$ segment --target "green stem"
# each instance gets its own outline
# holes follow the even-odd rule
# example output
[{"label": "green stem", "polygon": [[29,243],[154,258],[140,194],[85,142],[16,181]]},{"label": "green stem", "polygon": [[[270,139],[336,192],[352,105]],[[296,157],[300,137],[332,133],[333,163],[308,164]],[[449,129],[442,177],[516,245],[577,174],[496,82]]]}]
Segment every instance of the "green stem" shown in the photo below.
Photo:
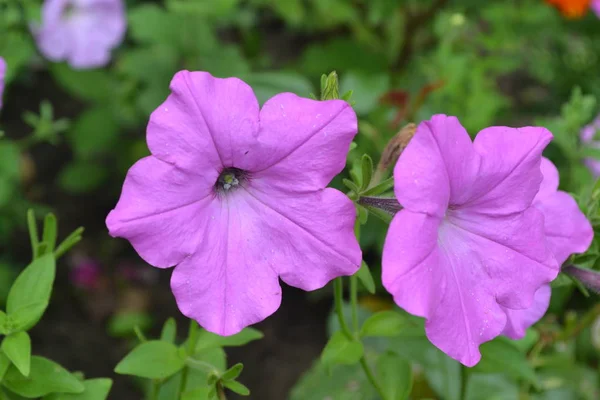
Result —
[{"label": "green stem", "polygon": [[350,296],[351,302],[352,324],[352,328],[355,334],[359,331],[358,315],[357,296],[358,289],[357,286],[357,277],[358,276],[354,275],[350,277]]},{"label": "green stem", "polygon": [[343,312],[343,282],[341,277],[334,279],[334,295],[335,307],[339,323],[342,331],[350,341],[354,339],[353,335],[348,326],[344,317]]},{"label": "green stem", "polygon": [[[190,320],[190,324],[188,334],[187,345],[186,352],[188,356],[193,356],[198,339],[199,335],[199,327],[195,320]],[[177,398],[181,398],[182,395],[187,385],[188,375],[189,371],[189,367],[185,366],[182,372],[182,374],[179,388]]]},{"label": "green stem", "polygon": [[151,387],[150,396],[150,400],[157,400],[158,398],[159,391],[160,387],[160,382],[156,380],[152,380]]},{"label": "green stem", "polygon": [[387,400],[387,397],[385,393],[379,384],[375,376],[367,362],[366,358],[363,356],[360,361],[360,363],[369,381],[374,388],[375,388],[382,400]]}]

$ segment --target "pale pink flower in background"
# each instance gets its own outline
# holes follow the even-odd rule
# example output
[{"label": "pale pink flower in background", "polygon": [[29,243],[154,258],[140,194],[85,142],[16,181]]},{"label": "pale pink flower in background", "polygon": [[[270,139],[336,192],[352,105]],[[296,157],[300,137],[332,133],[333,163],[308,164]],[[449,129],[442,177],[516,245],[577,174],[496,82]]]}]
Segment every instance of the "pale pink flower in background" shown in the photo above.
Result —
[{"label": "pale pink flower in background", "polygon": [[[575,200],[568,193],[558,190],[559,182],[559,172],[549,159],[543,158],[541,164],[541,170],[544,178],[539,191],[532,204],[543,213],[546,239],[549,247],[559,264],[564,263],[572,253],[584,253],[590,246],[594,235],[591,224],[579,208]],[[550,285],[545,285],[536,292],[534,305],[526,310],[515,310],[505,309],[508,319],[503,334],[514,339],[523,338],[528,328],[542,318],[548,308],[551,295]]]},{"label": "pale pink flower in background", "polygon": [[[584,145],[593,148],[600,150],[600,140],[596,137],[597,131],[600,135],[600,115],[594,121],[583,128],[580,133],[580,138]],[[585,164],[595,177],[600,177],[600,160],[592,158],[587,158],[583,160]]]},{"label": "pale pink flower in background", "polygon": [[410,313],[426,319],[425,330],[431,342],[451,357],[468,366],[474,366],[480,359],[479,345],[503,333],[507,319],[505,309],[526,309],[532,306],[536,291],[556,277],[559,267],[546,243],[543,214],[531,204],[539,190],[542,177],[540,166],[542,151],[553,137],[547,129],[530,127],[524,128],[493,127],[482,130],[473,142],[455,117],[437,115],[420,124],[415,135],[399,159],[394,171],[396,196],[403,209],[396,214],[390,226],[383,251],[383,283],[398,305]]},{"label": "pale pink flower in background", "polygon": [[68,62],[73,68],[80,69],[92,68],[105,66],[111,60],[111,51],[121,43],[124,37],[126,29],[126,16],[123,0],[45,0],[42,9],[42,20],[41,25],[33,29],[41,53],[50,60],[55,62],[64,61]]},{"label": "pale pink flower in background", "polygon": [[592,2],[590,6],[593,12],[600,18],[600,0],[592,0]]},{"label": "pale pink flower in background", "polygon": [[147,142],[152,155],[137,162],[128,172],[118,204],[106,219],[110,235],[127,238],[145,261],[161,269],[176,265],[171,280],[171,286],[182,314],[196,320],[207,330],[223,335],[235,334],[247,326],[263,320],[277,310],[281,301],[280,277],[287,284],[306,290],[321,288],[335,277],[354,274],[358,269],[363,256],[353,231],[356,214],[352,201],[342,193],[326,186],[345,166],[350,143],[357,132],[357,118],[351,107],[342,100],[318,101],[302,98],[290,93],[279,94],[267,101],[261,109],[251,87],[236,78],[218,79],[205,72],[180,71],[171,81],[171,96],[151,114],[147,132]]}]

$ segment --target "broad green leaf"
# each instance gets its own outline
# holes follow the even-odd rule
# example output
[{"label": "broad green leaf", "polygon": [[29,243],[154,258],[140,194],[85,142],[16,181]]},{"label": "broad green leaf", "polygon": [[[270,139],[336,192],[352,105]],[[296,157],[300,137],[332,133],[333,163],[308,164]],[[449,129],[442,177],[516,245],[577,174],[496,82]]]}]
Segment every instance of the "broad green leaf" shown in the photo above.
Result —
[{"label": "broad green leaf", "polygon": [[128,10],[129,29],[132,37],[139,42],[152,43],[172,42],[177,39],[178,32],[180,28],[174,14],[167,13],[164,9],[157,5],[153,4],[144,4]]},{"label": "broad green leaf", "polygon": [[58,179],[61,187],[68,192],[77,194],[87,192],[97,188],[103,182],[107,175],[106,168],[91,162],[77,161],[68,164],[61,172]]},{"label": "broad green leaf", "polygon": [[226,371],[225,371],[221,377],[222,380],[235,380],[241,373],[243,369],[243,364],[241,363],[237,363]]},{"label": "broad green leaf", "polygon": [[[41,317],[50,299],[56,270],[55,261],[53,254],[47,254],[35,260],[21,272],[15,281],[8,295],[7,302],[7,312],[9,316],[15,320],[20,320],[19,329],[26,330],[35,324]],[[21,311],[29,313],[28,318],[24,319],[18,316]]]},{"label": "broad green leaf", "polygon": [[180,353],[178,348],[173,344],[161,341],[148,341],[137,346],[116,366],[115,372],[121,374],[132,375],[144,378],[155,379],[164,379],[174,374],[183,368],[185,364],[185,357]]},{"label": "broad green leaf", "polygon": [[394,185],[394,178],[392,177],[381,182],[375,186],[367,190],[361,195],[365,196],[377,196],[386,192],[392,189]]},{"label": "broad green leaf", "polygon": [[73,393],[80,393],[84,391],[85,387],[77,378],[59,365],[48,359],[37,356],[31,356],[31,367],[29,377],[23,376],[14,365],[9,368],[2,383],[6,388],[19,395],[28,398],[34,398],[41,397],[54,392]]},{"label": "broad green leaf", "polygon": [[490,342],[484,343],[480,348],[482,356],[481,360],[473,369],[474,372],[496,373],[505,373],[515,378],[526,380],[535,385],[538,384],[537,376],[532,366],[529,364],[525,354],[520,351],[516,346],[507,339],[500,337]]},{"label": "broad green leaf", "polygon": [[396,354],[389,352],[380,356],[377,361],[377,378],[388,400],[404,400],[409,397],[412,387],[412,372],[410,363]]},{"label": "broad green leaf", "polygon": [[23,376],[29,376],[31,359],[31,341],[27,332],[21,331],[6,336],[2,342],[1,347],[2,352],[5,354],[20,372]]},{"label": "broad green leaf", "polygon": [[351,90],[353,91],[354,108],[357,113],[362,115],[370,112],[379,105],[379,100],[383,94],[389,90],[390,84],[389,74],[380,72],[374,73],[370,73],[350,71],[342,76],[341,83],[342,91]]},{"label": "broad green leaf", "polygon": [[160,340],[163,341],[171,343],[175,343],[176,335],[176,322],[174,318],[169,318],[164,324],[161,333]]},{"label": "broad green leaf", "polygon": [[480,374],[476,373],[470,375],[466,387],[466,391],[465,400],[513,400],[519,398],[519,388],[517,384],[503,375],[491,374]]},{"label": "broad green leaf", "polygon": [[231,336],[220,336],[210,332],[203,330],[200,331],[195,351],[198,352],[207,349],[217,347],[233,347],[242,346],[252,341],[260,339],[264,336],[261,332],[253,328],[246,328],[239,333]]},{"label": "broad green leaf", "polygon": [[368,265],[362,260],[361,267],[356,274],[356,275],[362,284],[367,290],[369,293],[374,294],[376,290],[374,281]]},{"label": "broad green leaf", "polygon": [[82,158],[88,157],[98,153],[109,152],[115,144],[119,133],[119,126],[110,105],[104,105],[91,108],[80,114],[74,123],[70,128],[67,135],[70,143],[77,157]]},{"label": "broad green leaf", "polygon": [[321,355],[321,360],[325,365],[346,364],[353,364],[358,362],[363,355],[364,350],[363,345],[360,341],[347,339],[343,332],[338,331],[330,338]]},{"label": "broad green leaf", "polygon": [[21,152],[17,144],[11,141],[3,140],[0,143],[0,176],[4,177],[9,181],[15,181],[19,178],[20,170],[20,165]]},{"label": "broad green leaf", "polygon": [[244,385],[237,381],[223,381],[223,386],[224,386],[235,393],[236,393],[243,396],[249,396],[250,394],[250,390]]},{"label": "broad green leaf", "polygon": [[141,312],[123,312],[114,315],[109,321],[108,330],[110,335],[119,337],[133,335],[135,327],[139,327],[142,331],[151,325],[152,321],[151,317],[145,313]]},{"label": "broad green leaf", "polygon": [[25,307],[21,308],[16,312],[7,317],[7,327],[10,332],[24,331],[28,330],[37,323],[44,313],[48,305],[48,302],[36,302],[38,303],[33,303]]},{"label": "broad green leaf", "polygon": [[2,381],[4,376],[11,364],[10,360],[4,353],[0,351],[0,382]]},{"label": "broad green leaf", "polygon": [[372,315],[366,320],[361,329],[361,336],[365,337],[368,336],[395,336],[401,333],[402,331],[408,324],[405,318],[397,312],[389,310],[391,311],[382,311]]},{"label": "broad green leaf", "polygon": [[76,96],[89,101],[95,101],[99,102],[112,100],[116,85],[114,80],[107,70],[102,70],[98,69],[92,70],[74,70],[64,63],[55,63],[50,65],[50,70],[55,79],[61,84],[61,86]]},{"label": "broad green leaf", "polygon": [[45,396],[43,400],[104,400],[108,399],[108,396],[113,383],[111,379],[107,378],[98,378],[96,379],[89,379],[84,381],[83,384],[85,388],[83,392],[78,394],[62,393],[55,393]]},{"label": "broad green leaf", "polygon": [[209,393],[211,388],[208,386],[204,386],[206,387],[201,387],[188,391],[184,392],[182,395],[181,400],[209,400]]}]

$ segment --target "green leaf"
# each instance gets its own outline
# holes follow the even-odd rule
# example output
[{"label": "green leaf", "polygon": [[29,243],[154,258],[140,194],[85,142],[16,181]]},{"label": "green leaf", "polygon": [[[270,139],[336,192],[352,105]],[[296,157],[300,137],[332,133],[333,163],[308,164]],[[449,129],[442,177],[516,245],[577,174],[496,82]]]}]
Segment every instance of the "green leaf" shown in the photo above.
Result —
[{"label": "green leaf", "polygon": [[3,379],[3,378],[11,364],[10,360],[4,353],[0,351],[0,383]]},{"label": "green leaf", "polygon": [[0,143],[0,176],[4,177],[9,181],[15,181],[19,179],[20,171],[20,165],[21,152],[17,144],[7,140],[2,140]]},{"label": "green leaf", "polygon": [[185,358],[180,353],[175,345],[161,341],[149,341],[139,345],[130,352],[115,368],[116,373],[135,376],[152,379],[164,379],[174,374],[183,368],[185,364]]},{"label": "green leaf", "polygon": [[383,390],[388,400],[403,400],[408,398],[411,392],[412,386],[412,372],[410,363],[399,356],[393,353],[388,352],[377,359],[377,376]]},{"label": "green leaf", "polygon": [[368,266],[364,261],[361,262],[361,268],[357,271],[356,275],[360,281],[362,285],[366,288],[369,293],[374,294],[376,291],[375,284],[372,275]]},{"label": "green leaf", "polygon": [[1,344],[1,348],[3,352],[24,376],[29,376],[31,359],[31,341],[28,333],[23,331],[11,334],[5,337]]},{"label": "green leaf", "polygon": [[80,393],[84,391],[85,387],[77,378],[62,367],[52,361],[42,357],[34,356],[31,359],[31,367],[29,377],[23,376],[14,365],[9,368],[2,383],[7,388],[18,395],[29,398],[34,398],[41,397],[53,392],[74,393]]},{"label": "green leaf", "polygon": [[79,161],[68,164],[61,172],[58,179],[61,187],[68,192],[77,194],[87,192],[96,189],[103,182],[107,175],[106,168],[90,162]]},{"label": "green leaf", "polygon": [[342,331],[336,331],[329,340],[324,349],[321,355],[321,361],[326,365],[345,364],[350,365],[358,362],[363,355],[364,351],[363,345],[360,341],[348,339]]},{"label": "green leaf", "polygon": [[373,162],[370,156],[364,153],[361,160],[361,170],[362,174],[361,187],[361,191],[362,191],[368,188],[371,182],[372,177],[373,173]]},{"label": "green leaf", "polygon": [[205,387],[201,387],[188,391],[184,392],[182,395],[181,400],[209,400],[209,392],[211,388],[208,386],[203,386]]},{"label": "green leaf", "polygon": [[390,177],[373,187],[367,190],[362,193],[363,196],[377,196],[382,194],[392,189],[394,185],[394,178]]},{"label": "green leaf", "polygon": [[78,97],[85,100],[100,102],[113,100],[114,88],[116,87],[115,82],[107,70],[74,70],[64,63],[55,63],[50,65],[50,70],[55,79],[68,91]]},{"label": "green leaf", "polygon": [[56,246],[57,234],[57,220],[54,214],[50,213],[45,216],[44,223],[43,233],[42,240],[48,245],[47,251],[53,252]]},{"label": "green leaf", "polygon": [[342,181],[345,186],[352,191],[357,194],[360,193],[360,189],[356,183],[349,179],[344,178]]},{"label": "green leaf", "polygon": [[223,381],[223,386],[240,395],[245,396],[249,396],[250,394],[250,390],[244,385],[237,381]]},{"label": "green leaf", "polygon": [[243,364],[241,363],[237,363],[222,374],[221,379],[225,381],[230,380],[235,380],[241,373],[243,369]]},{"label": "green leaf", "polygon": [[107,378],[99,378],[95,379],[89,379],[84,381],[83,384],[85,388],[83,392],[78,394],[62,393],[55,393],[45,396],[43,400],[106,400],[108,396],[113,383],[111,379]]},{"label": "green leaf", "polygon": [[376,313],[371,316],[366,320],[361,329],[361,337],[376,336],[381,336],[390,337],[399,335],[407,325],[407,322],[403,316],[397,312],[389,310]]},{"label": "green leaf", "polygon": [[511,400],[519,398],[519,389],[515,382],[506,378],[505,376],[498,374],[476,374],[470,374],[466,387],[466,391],[465,400]]},{"label": "green leaf", "polygon": [[258,330],[251,328],[246,328],[239,333],[231,336],[220,336],[210,332],[203,330],[200,331],[195,351],[198,352],[202,350],[217,347],[235,347],[242,346],[254,340],[262,339],[264,335]]},{"label": "green leaf", "polygon": [[176,18],[165,10],[157,5],[153,4],[144,4],[128,10],[129,29],[131,36],[137,41],[147,43],[168,43],[175,39],[180,28]]},{"label": "green leaf", "polygon": [[[56,271],[55,260],[53,254],[47,254],[35,260],[19,274],[9,292],[7,300],[7,311],[9,316],[15,321],[19,321],[18,326],[13,329],[26,330],[33,326],[40,319],[44,312],[50,299]],[[20,313],[26,314],[27,318],[19,318]]]},{"label": "green leaf", "polygon": [[516,346],[507,339],[500,337],[492,341],[483,344],[480,348],[482,356],[481,360],[473,369],[474,372],[496,373],[506,373],[512,377],[526,380],[535,385],[538,385],[538,380],[533,367],[529,364],[525,354],[520,351]]},{"label": "green leaf", "polygon": [[165,342],[174,343],[176,338],[176,322],[174,318],[169,318],[164,324],[161,333],[160,340]]},{"label": "green leaf", "polygon": [[91,108],[80,114],[69,130],[67,135],[70,143],[77,157],[82,158],[88,157],[99,153],[110,152],[115,144],[119,133],[119,125],[110,106],[106,105]]}]

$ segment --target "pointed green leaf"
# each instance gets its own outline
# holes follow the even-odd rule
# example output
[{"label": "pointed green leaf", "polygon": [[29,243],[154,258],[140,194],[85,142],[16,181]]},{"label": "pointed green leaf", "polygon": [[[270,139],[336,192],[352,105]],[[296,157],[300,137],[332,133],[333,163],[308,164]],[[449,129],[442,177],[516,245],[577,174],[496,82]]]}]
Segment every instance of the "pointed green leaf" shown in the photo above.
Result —
[{"label": "pointed green leaf", "polygon": [[479,374],[470,374],[466,387],[465,400],[510,400],[519,398],[519,386],[502,374]]},{"label": "pointed green leaf", "polygon": [[27,330],[37,322],[44,312],[46,307],[42,307],[43,304],[47,305],[50,299],[56,270],[55,261],[53,254],[46,254],[35,260],[19,274],[9,292],[7,300],[7,311],[9,316],[13,317],[19,314],[23,310],[28,309],[37,311],[32,314],[28,320],[22,320],[20,329]]},{"label": "pointed green leaf", "polygon": [[337,331],[329,340],[324,349],[321,355],[321,360],[325,365],[346,364],[350,365],[358,362],[363,355],[364,349],[362,343],[356,340],[351,340],[346,337],[343,332]]},{"label": "pointed green leaf", "polygon": [[10,360],[4,353],[0,351],[0,383],[3,379],[6,373],[11,364]]},{"label": "pointed green leaf", "polygon": [[5,375],[3,382],[4,386],[13,392],[21,396],[29,398],[34,398],[41,397],[53,392],[74,393],[79,393],[83,392],[85,388],[83,383],[57,363],[42,357],[34,356],[31,359],[31,365],[29,377],[24,377],[14,365],[10,367]]},{"label": "pointed green leaf", "polygon": [[409,323],[402,315],[394,311],[389,310],[387,311],[382,311],[374,314],[366,320],[361,329],[361,337],[378,336],[390,337],[399,335],[403,329],[407,327]]},{"label": "pointed green leaf", "polygon": [[368,266],[363,260],[361,266],[361,267],[356,274],[362,285],[366,288],[369,293],[374,294],[376,290],[374,281],[372,275]]},{"label": "pointed green leaf", "polygon": [[57,235],[57,220],[54,214],[50,213],[45,216],[44,223],[42,241],[47,244],[47,252],[53,252],[56,245]]},{"label": "pointed green leaf", "polygon": [[217,347],[233,347],[242,346],[252,341],[260,339],[264,336],[260,331],[252,328],[246,328],[239,333],[231,336],[220,336],[210,332],[203,330],[200,331],[197,344],[195,351],[198,352],[207,349]]},{"label": "pointed green leaf", "polygon": [[31,353],[31,343],[30,338],[27,332],[21,331],[22,332],[17,332],[5,337],[1,344],[1,348],[3,352],[24,376],[29,376],[30,371]]},{"label": "pointed green leaf", "polygon": [[371,188],[367,190],[362,193],[363,196],[377,196],[382,194],[392,189],[394,185],[394,179],[395,178],[391,177]]},{"label": "pointed green leaf", "polygon": [[344,178],[345,179],[342,179],[343,184],[349,189],[355,193],[360,193],[360,189],[359,188],[352,180]]},{"label": "pointed green leaf", "polygon": [[367,189],[370,185],[373,173],[373,162],[370,156],[364,153],[361,160],[361,170],[362,174],[361,187],[361,191]]},{"label": "pointed green leaf", "polygon": [[250,390],[244,385],[237,381],[223,381],[223,386],[224,386],[235,393],[236,393],[243,396],[249,396],[250,394]]},{"label": "pointed green leaf", "polygon": [[169,318],[164,324],[161,333],[160,340],[165,342],[174,343],[176,338],[176,322],[173,318]]},{"label": "pointed green leaf", "polygon": [[107,378],[98,378],[96,379],[89,379],[84,381],[83,384],[85,388],[83,392],[78,394],[62,393],[55,393],[45,396],[43,400],[104,400],[108,399],[108,396],[113,383],[111,379]]},{"label": "pointed green leaf", "polygon": [[155,379],[164,379],[174,374],[183,368],[185,364],[185,359],[174,344],[156,340],[142,343],[133,349],[115,368],[115,372],[121,374],[132,375],[144,378]]},{"label": "pointed green leaf", "polygon": [[221,377],[221,379],[225,381],[230,380],[235,380],[241,373],[243,369],[243,364],[241,363],[237,363],[226,371],[225,371]]},{"label": "pointed green leaf", "polygon": [[394,353],[386,353],[379,357],[377,361],[377,376],[383,391],[387,395],[385,399],[392,400],[403,400],[408,399],[412,389],[412,372],[410,363]]},{"label": "pointed green leaf", "polygon": [[185,392],[182,395],[181,400],[210,400],[209,393],[212,387],[208,386],[204,386],[204,387],[195,388],[195,389]]}]

